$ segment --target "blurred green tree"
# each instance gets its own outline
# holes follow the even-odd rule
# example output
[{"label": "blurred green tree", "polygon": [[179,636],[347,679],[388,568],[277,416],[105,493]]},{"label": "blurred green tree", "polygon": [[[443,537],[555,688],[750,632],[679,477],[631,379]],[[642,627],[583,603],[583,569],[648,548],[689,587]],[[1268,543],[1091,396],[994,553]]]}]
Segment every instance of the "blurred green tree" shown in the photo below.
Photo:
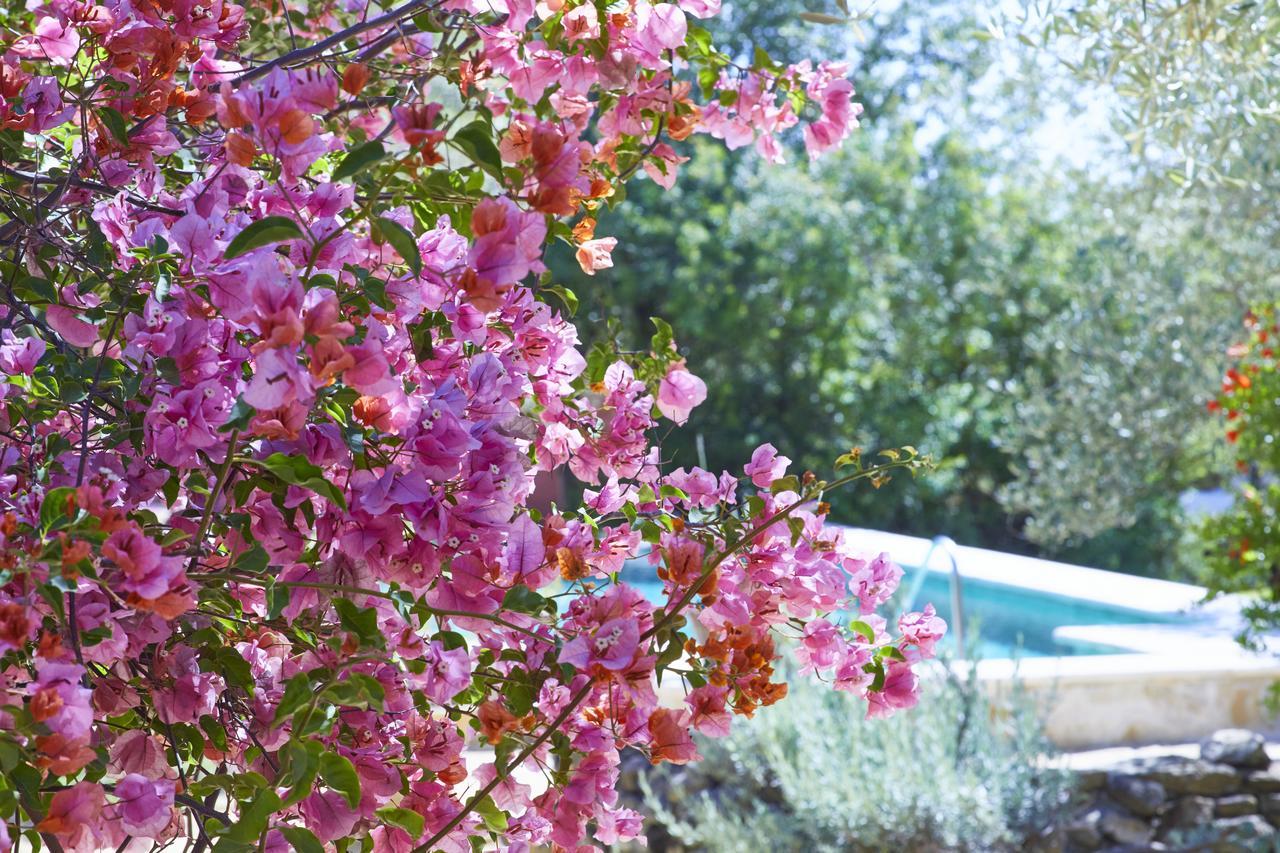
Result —
[{"label": "blurred green tree", "polygon": [[[673,191],[635,184],[624,217],[602,216],[596,234],[621,237],[617,267],[586,279],[567,250],[552,259],[555,277],[572,285],[598,339],[643,327],[649,316],[667,316],[711,393],[683,433],[669,438],[662,451],[679,465],[728,466],[768,437],[801,466],[821,470],[822,461],[853,446],[911,441],[940,461],[939,471],[911,483],[892,482],[893,500],[840,497],[832,511],[843,522],[925,535],[946,532],[962,541],[1148,574],[1186,575],[1177,495],[1213,469],[1212,425],[1201,416],[1223,336],[1236,320],[1238,289],[1223,285],[1222,273],[1237,256],[1230,241],[1204,226],[1206,199],[1154,197],[1142,175],[1061,171],[1038,158],[1031,136],[1055,90],[1040,86],[1037,62],[1008,54],[1005,43],[981,37],[970,9],[943,1],[893,9],[861,22],[864,39],[847,26],[814,26],[799,19],[803,3],[736,3],[719,25],[744,54],[808,41],[814,54],[844,51],[867,109],[865,126],[838,155],[811,167],[797,145],[786,168],[763,168],[756,153],[702,146]],[[631,349],[646,345],[639,338],[619,341]]]}]

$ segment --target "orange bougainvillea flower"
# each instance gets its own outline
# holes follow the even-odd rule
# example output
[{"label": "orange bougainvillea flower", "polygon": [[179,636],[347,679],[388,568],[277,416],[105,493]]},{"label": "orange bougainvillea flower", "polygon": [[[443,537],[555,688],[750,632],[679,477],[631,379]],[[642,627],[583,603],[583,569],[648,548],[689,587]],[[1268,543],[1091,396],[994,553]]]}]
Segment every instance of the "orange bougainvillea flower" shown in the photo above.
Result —
[{"label": "orange bougainvillea flower", "polygon": [[55,716],[63,708],[63,701],[56,687],[47,687],[38,691],[32,696],[29,707],[32,718],[38,722],[43,722]]},{"label": "orange bougainvillea flower", "polygon": [[303,111],[295,108],[287,111],[279,118],[278,125],[282,139],[289,144],[295,145],[304,142],[313,136],[315,131],[315,124],[314,119]]},{"label": "orange bougainvillea flower", "polygon": [[96,758],[97,754],[89,745],[87,739],[69,740],[60,732],[36,738],[36,746],[41,755],[36,763],[39,767],[51,770],[55,775],[71,775],[77,773]]},{"label": "orange bougainvillea flower", "polygon": [[244,167],[251,165],[257,153],[257,146],[249,136],[237,130],[227,132],[225,137],[224,144],[228,160],[232,164]]},{"label": "orange bougainvillea flower", "polygon": [[584,578],[590,573],[590,569],[577,555],[572,549],[565,547],[560,547],[555,552],[560,575],[563,580],[570,582]]},{"label": "orange bougainvillea flower", "polygon": [[581,243],[589,241],[594,238],[594,231],[597,223],[595,218],[586,215],[573,226],[572,231],[575,241]]},{"label": "orange bougainvillea flower", "polygon": [[153,599],[145,599],[132,594],[128,597],[127,602],[133,609],[145,612],[153,612],[167,620],[171,620],[193,609],[196,604],[194,596],[189,592],[179,592],[171,591]]},{"label": "orange bougainvillea flower", "polygon": [[362,63],[352,63],[345,68],[342,76],[341,87],[343,91],[353,96],[358,95],[364,88],[370,78],[370,72],[368,67]]},{"label": "orange bougainvillea flower", "polygon": [[688,711],[665,708],[659,708],[652,713],[648,720],[648,727],[651,739],[649,746],[650,759],[653,764],[664,763],[685,764],[700,758],[689,731]]},{"label": "orange bougainvillea flower", "polygon": [[15,602],[0,605],[0,652],[12,649],[18,649],[24,646],[32,633],[32,625],[28,615],[28,608],[21,604]]},{"label": "orange bougainvillea flower", "polygon": [[478,710],[478,718],[481,725],[481,733],[490,744],[496,745],[506,733],[517,729],[519,721],[503,704],[497,701],[492,700],[482,703]]},{"label": "orange bougainvillea flower", "polygon": [[357,399],[353,407],[353,413],[356,419],[367,426],[374,426],[379,420],[390,412],[390,405],[384,398],[365,395]]}]

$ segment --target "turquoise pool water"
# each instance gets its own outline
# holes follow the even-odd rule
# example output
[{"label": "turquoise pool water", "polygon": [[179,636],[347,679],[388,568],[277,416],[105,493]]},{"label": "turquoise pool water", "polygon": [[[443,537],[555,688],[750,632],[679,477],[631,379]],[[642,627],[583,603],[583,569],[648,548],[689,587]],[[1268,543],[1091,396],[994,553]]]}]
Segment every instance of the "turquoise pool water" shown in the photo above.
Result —
[{"label": "turquoise pool water", "polygon": [[[1123,650],[1114,647],[1080,642],[1065,642],[1054,638],[1054,629],[1065,626],[1140,624],[1167,621],[1148,613],[1099,604],[1085,600],[1050,595],[1018,587],[967,579],[962,584],[966,637],[966,643],[977,637],[977,652],[981,658],[1065,656],[1117,653]],[[926,576],[915,605],[917,610],[927,602],[933,604],[941,617],[952,623],[949,575],[930,571]],[[909,570],[903,586],[914,577],[914,570]]]},{"label": "turquoise pool water", "polygon": [[[963,581],[963,607],[965,614],[966,644],[977,643],[977,654],[984,659],[1016,657],[1070,656],[1117,653],[1124,650],[1108,646],[1055,639],[1054,630],[1062,626],[1141,624],[1173,621],[1153,614],[1042,593],[1024,588],[970,579]],[[952,623],[949,575],[931,570],[923,580],[914,607],[919,610],[925,603],[932,603],[940,616]],[[645,559],[628,561],[620,578],[640,590],[651,602],[662,603],[662,587]],[[900,596],[905,597],[905,591],[916,579],[917,569],[907,567]],[[885,608],[885,617],[902,611],[901,603]],[[949,632],[948,642],[955,636]]]}]

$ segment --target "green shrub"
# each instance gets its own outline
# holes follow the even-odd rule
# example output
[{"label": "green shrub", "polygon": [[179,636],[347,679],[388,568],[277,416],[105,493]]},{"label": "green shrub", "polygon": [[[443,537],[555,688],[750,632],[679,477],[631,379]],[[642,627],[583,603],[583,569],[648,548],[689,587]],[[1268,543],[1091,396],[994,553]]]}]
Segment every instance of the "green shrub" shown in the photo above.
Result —
[{"label": "green shrub", "polygon": [[1052,763],[1035,710],[1016,689],[1012,701],[998,704],[984,697],[975,683],[951,677],[928,683],[919,707],[886,720],[865,720],[852,698],[801,677],[792,679],[789,701],[760,711],[754,720],[737,725],[729,738],[699,743],[706,760],[695,768],[661,769],[640,780],[646,803],[654,818],[675,841],[695,850],[726,851],[1022,850],[1035,831],[1049,823],[1068,796],[1068,775]]}]

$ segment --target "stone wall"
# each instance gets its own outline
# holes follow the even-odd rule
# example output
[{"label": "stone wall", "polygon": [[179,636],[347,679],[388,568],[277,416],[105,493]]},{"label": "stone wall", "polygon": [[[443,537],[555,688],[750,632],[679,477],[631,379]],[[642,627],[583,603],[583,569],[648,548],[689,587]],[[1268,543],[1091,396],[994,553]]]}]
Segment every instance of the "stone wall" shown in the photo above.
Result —
[{"label": "stone wall", "polygon": [[1124,760],[1109,768],[1083,772],[1078,775],[1078,793],[1084,804],[1076,807],[1061,825],[1047,829],[1040,841],[1043,849],[1066,851],[1120,851],[1173,850],[1242,851],[1272,851],[1280,848],[1280,761],[1273,764],[1267,754],[1263,737],[1247,730],[1234,729],[1219,731],[1201,744],[1199,757],[1169,756]]}]

